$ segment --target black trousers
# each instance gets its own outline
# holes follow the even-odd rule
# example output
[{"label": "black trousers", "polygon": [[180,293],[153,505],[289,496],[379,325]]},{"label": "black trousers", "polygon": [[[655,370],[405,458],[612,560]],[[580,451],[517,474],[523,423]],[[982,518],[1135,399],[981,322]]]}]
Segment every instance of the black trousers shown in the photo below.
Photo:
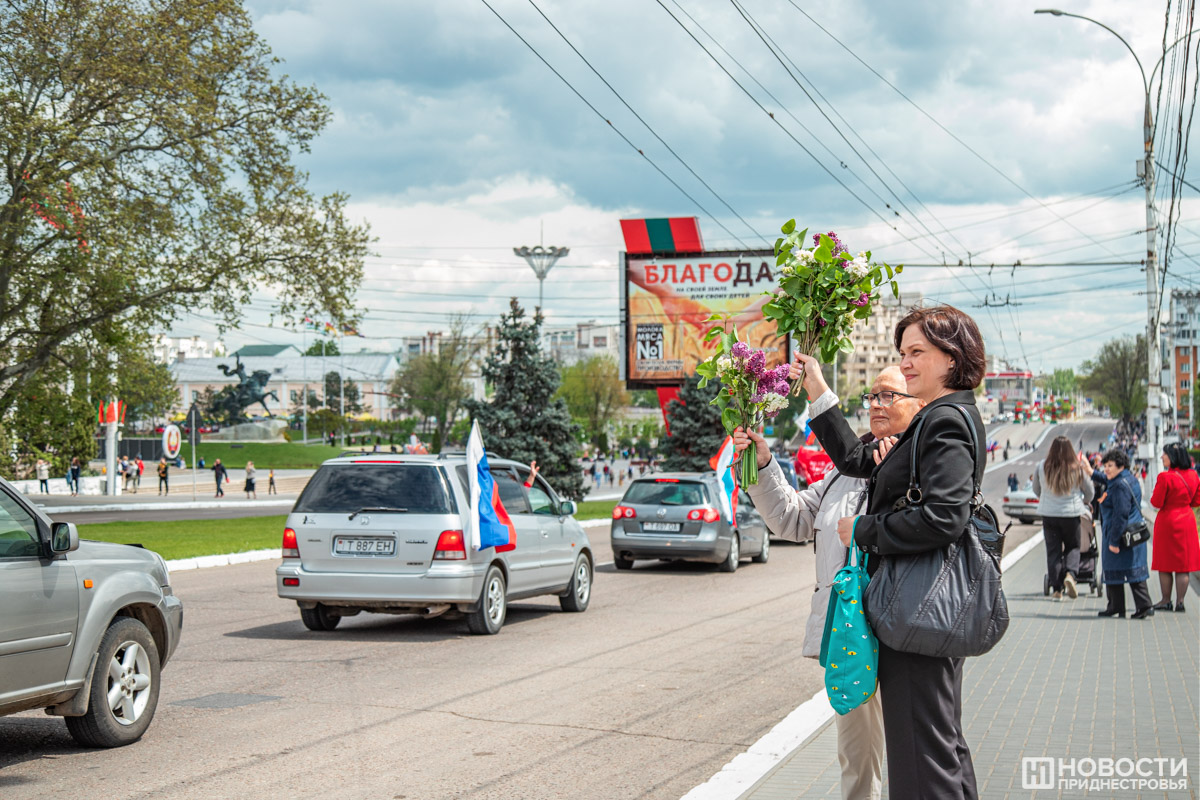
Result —
[{"label": "black trousers", "polygon": [[1073,575],[1078,575],[1080,556],[1080,540],[1081,522],[1079,517],[1044,517],[1043,522],[1045,547],[1047,551],[1047,572],[1052,591],[1062,591],[1064,578],[1068,572]]},{"label": "black trousers", "polygon": [[[1124,584],[1106,584],[1106,589],[1108,601],[1108,610],[1122,613],[1126,611],[1126,604],[1124,588]],[[1152,604],[1146,581],[1128,583],[1133,596],[1135,611],[1139,611],[1151,606]]]},{"label": "black trousers", "polygon": [[896,651],[879,642],[878,678],[884,722],[890,796],[907,800],[960,798],[974,800],[978,797],[972,758],[963,736],[961,721],[963,659],[931,657]]}]

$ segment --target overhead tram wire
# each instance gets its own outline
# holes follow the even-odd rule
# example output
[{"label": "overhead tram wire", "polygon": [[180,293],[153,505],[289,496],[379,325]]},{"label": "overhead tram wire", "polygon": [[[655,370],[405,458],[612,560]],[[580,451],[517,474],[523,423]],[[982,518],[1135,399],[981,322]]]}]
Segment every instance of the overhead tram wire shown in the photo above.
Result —
[{"label": "overhead tram wire", "polygon": [[[1031,193],[955,134],[907,95],[800,7],[794,0],[786,1],[861,64],[935,125],[1007,182],[1044,209],[1058,218],[1058,214],[1045,203]],[[1060,219],[1081,234],[1087,236],[1072,223],[1064,219]]]},{"label": "overhead tram wire", "polygon": [[527,0],[530,4],[554,31],[626,108],[667,151],[731,213],[755,236],[762,239],[767,239],[748,222],[665,141],[654,129],[625,99],[576,47],[549,18],[534,0]]},{"label": "overhead tram wire", "polygon": [[487,0],[480,0],[504,25],[598,117],[602,120],[627,144],[644,159],[663,177],[719,227],[740,243],[744,249],[753,249],[738,237],[693,196],[671,177],[627,137],[588,100],[584,96],[571,82],[549,63],[547,59],[506,20]]},{"label": "overhead tram wire", "polygon": [[738,87],[771,121],[827,174],[860,204],[888,227],[898,231],[893,223],[887,219],[855,192],[831,170],[806,146],[770,111],[748,90],[665,4],[662,0],[654,0],[670,17]]}]

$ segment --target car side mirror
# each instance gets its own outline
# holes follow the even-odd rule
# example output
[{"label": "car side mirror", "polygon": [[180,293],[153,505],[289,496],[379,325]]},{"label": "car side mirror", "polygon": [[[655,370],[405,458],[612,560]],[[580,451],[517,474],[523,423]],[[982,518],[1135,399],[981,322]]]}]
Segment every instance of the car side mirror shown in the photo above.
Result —
[{"label": "car side mirror", "polygon": [[54,522],[51,529],[51,550],[55,553],[64,553],[77,550],[79,546],[79,537],[75,523]]},{"label": "car side mirror", "polygon": [[570,499],[560,502],[559,511],[560,516],[574,516],[577,512],[578,508],[576,503]]}]

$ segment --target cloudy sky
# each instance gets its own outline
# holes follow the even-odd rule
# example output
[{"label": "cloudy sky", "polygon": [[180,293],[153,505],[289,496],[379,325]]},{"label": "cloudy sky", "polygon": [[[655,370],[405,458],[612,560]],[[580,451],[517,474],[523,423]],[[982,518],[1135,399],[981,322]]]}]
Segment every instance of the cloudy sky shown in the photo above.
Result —
[{"label": "cloudy sky", "polygon": [[[536,305],[537,280],[511,247],[540,242],[572,248],[546,281],[546,311],[550,325],[617,321],[619,218],[697,215],[707,247],[768,247],[783,221],[838,232],[851,250],[868,249],[888,263],[978,265],[907,270],[902,291],[962,306],[979,320],[991,353],[1036,370],[1077,365],[1108,338],[1141,330],[1146,316],[1145,274],[1138,263],[1146,253],[1144,192],[1133,180],[1142,149],[1142,82],[1136,63],[1116,37],[1085,21],[1032,13],[1038,4],[975,1],[755,0],[730,0],[420,0],[247,0],[257,28],[291,77],[326,94],[334,120],[302,162],[316,192],[346,191],[354,219],[368,221],[378,239],[359,295],[366,349],[388,349],[398,337],[443,328],[448,312],[470,312],[480,322],[497,318],[512,295]],[[1096,18],[1125,36],[1149,72],[1162,53],[1165,3],[1065,0],[1068,11]],[[1194,190],[1186,189],[1166,286],[1195,287],[1200,274],[1200,222]],[[227,344],[300,341],[300,336],[263,326],[258,313]],[[212,335],[210,323],[201,315],[181,319],[172,333]],[[777,47],[786,68],[750,24]],[[1179,109],[1164,93],[1164,117]]]}]

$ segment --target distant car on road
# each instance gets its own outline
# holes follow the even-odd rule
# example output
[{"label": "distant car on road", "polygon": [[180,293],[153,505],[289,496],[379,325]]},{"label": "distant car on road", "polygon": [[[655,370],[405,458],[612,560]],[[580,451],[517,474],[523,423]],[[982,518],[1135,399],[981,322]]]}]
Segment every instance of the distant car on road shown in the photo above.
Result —
[{"label": "distant car on road", "polygon": [[366,612],[465,617],[472,634],[497,634],[504,622],[509,601],[540,595],[557,595],[562,610],[582,613],[589,605],[593,579],[594,556],[587,535],[574,517],[576,503],[561,499],[539,475],[527,489],[529,470],[524,464],[489,457],[490,472],[516,530],[516,546],[473,551],[466,540],[465,516],[470,513],[466,455],[349,454],[325,461],[309,481],[286,520],[282,546],[283,561],[276,571],[277,596],[297,602],[303,624],[313,631],[332,631],[343,617]]},{"label": "distant car on road", "polygon": [[1035,524],[1041,522],[1040,503],[1038,496],[1029,490],[1018,490],[1014,491],[1006,491],[1002,499],[1002,511],[1009,517],[1018,521],[1022,524]]},{"label": "distant car on road", "polygon": [[176,648],[182,630],[182,603],[173,595],[165,562],[158,554],[138,546],[80,540],[74,524],[53,521],[0,478],[0,716],[38,708],[64,718],[70,735],[85,747],[117,747],[139,740],[153,719],[159,696],[161,671]]},{"label": "distant car on road", "polygon": [[715,472],[703,473],[660,473],[633,481],[614,510],[610,534],[615,566],[623,570],[632,568],[635,561],[648,559],[696,561],[719,564],[722,571],[734,572],[744,554],[751,556],[756,563],[767,563],[770,544],[767,526],[744,491],[740,491],[735,525],[731,525],[721,512],[720,495],[721,489]]},{"label": "distant car on road", "polygon": [[783,473],[787,481],[792,488],[798,491],[802,488],[807,488],[807,481],[801,483],[802,479],[798,476],[791,459],[785,456],[775,455],[773,458]]}]

